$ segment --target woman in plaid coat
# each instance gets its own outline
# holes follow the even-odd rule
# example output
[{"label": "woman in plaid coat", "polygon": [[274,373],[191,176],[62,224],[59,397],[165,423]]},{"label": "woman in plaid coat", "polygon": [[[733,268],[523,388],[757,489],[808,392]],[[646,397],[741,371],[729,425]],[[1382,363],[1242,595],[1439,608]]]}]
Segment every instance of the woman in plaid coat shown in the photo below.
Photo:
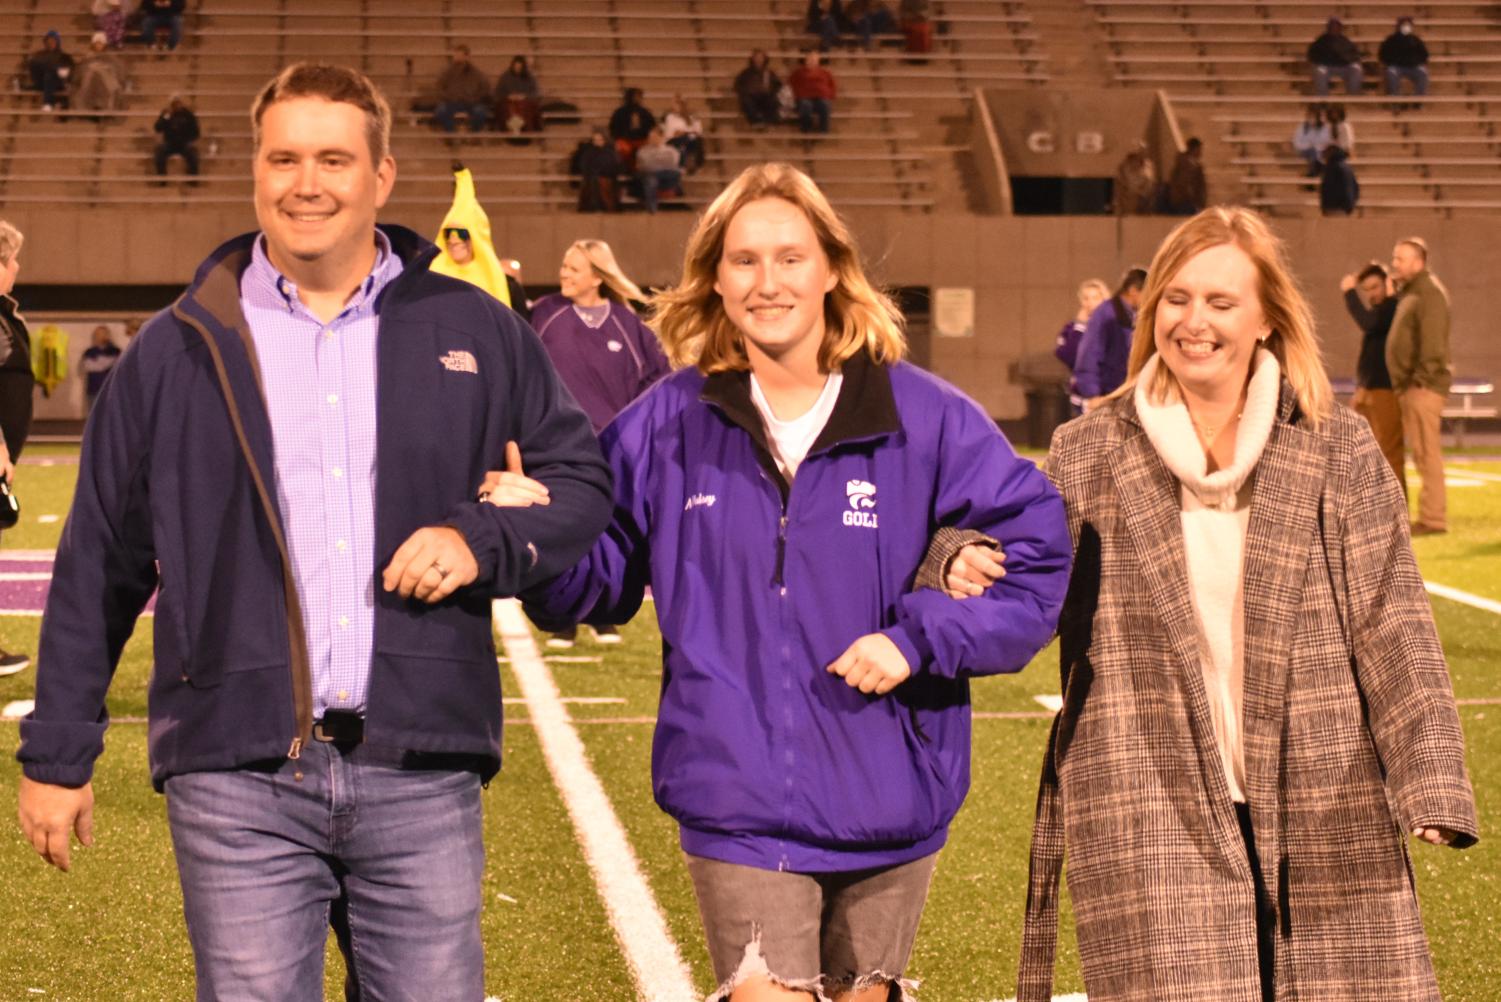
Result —
[{"label": "woman in plaid coat", "polygon": [[1416,900],[1406,837],[1463,848],[1476,840],[1475,810],[1447,668],[1409,541],[1407,505],[1365,422],[1333,403],[1308,308],[1267,225],[1249,210],[1213,208],[1171,233],[1151,265],[1125,385],[1106,405],[1056,433],[1047,468],[1065,500],[1076,550],[1073,577],[1060,624],[1064,704],[1050,736],[1034,834],[1018,999],[1049,999],[1059,878],[1065,848],[1085,983],[1090,1000],[1437,1000],[1438,992]]}]

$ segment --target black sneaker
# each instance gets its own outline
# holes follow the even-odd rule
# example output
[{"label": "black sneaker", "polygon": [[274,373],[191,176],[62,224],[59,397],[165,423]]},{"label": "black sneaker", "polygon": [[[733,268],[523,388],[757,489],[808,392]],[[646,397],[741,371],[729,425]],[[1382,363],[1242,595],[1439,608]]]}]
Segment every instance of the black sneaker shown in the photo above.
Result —
[{"label": "black sneaker", "polygon": [[23,654],[15,654],[0,650],[0,676],[7,676],[17,674],[30,666],[30,657]]}]

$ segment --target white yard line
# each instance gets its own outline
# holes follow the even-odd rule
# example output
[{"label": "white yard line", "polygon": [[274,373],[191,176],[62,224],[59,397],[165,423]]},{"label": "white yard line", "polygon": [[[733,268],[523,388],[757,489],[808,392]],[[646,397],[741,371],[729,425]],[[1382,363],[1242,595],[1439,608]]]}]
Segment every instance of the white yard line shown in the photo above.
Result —
[{"label": "white yard line", "polygon": [[541,656],[517,601],[499,599],[492,604],[493,617],[541,744],[546,762],[568,810],[587,861],[638,988],[638,997],[653,1002],[697,1002],[699,995],[637,861],[624,830],[588,760],[587,754],[562,702],[557,686]]},{"label": "white yard line", "polygon": [[0,582],[19,582],[42,581],[50,581],[52,577],[51,572],[0,572]]},{"label": "white yard line", "polygon": [[1445,467],[1446,479],[1450,476],[1454,476],[1485,481],[1489,483],[1501,483],[1501,475],[1483,471],[1478,471],[1457,465]]},{"label": "white yard line", "polygon": [[1429,581],[1424,581],[1425,587],[1429,593],[1496,614],[1501,615],[1501,602],[1486,598],[1444,585]]},{"label": "white yard line", "polygon": [[0,561],[10,560],[15,561],[45,561],[50,562],[54,560],[56,551],[50,549],[42,550],[10,549],[0,549]]}]

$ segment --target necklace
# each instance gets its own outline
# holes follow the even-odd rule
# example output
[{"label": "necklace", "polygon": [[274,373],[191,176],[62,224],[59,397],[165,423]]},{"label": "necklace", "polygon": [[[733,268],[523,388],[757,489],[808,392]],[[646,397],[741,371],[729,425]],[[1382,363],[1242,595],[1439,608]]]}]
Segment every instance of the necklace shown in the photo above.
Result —
[{"label": "necklace", "polygon": [[1234,415],[1229,421],[1221,425],[1212,425],[1202,422],[1193,416],[1192,412],[1189,412],[1190,421],[1200,436],[1204,444],[1208,445],[1215,441],[1220,431],[1239,421],[1243,414],[1243,410]]}]

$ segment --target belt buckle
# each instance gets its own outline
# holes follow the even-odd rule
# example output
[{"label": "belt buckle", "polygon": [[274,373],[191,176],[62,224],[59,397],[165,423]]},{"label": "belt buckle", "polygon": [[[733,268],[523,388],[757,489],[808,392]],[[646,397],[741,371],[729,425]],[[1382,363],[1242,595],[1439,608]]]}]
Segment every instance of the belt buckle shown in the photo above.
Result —
[{"label": "belt buckle", "polygon": [[319,720],[314,722],[312,733],[314,740],[324,743],[347,744],[360,744],[363,740],[363,718],[356,714],[339,711],[331,711]]}]

